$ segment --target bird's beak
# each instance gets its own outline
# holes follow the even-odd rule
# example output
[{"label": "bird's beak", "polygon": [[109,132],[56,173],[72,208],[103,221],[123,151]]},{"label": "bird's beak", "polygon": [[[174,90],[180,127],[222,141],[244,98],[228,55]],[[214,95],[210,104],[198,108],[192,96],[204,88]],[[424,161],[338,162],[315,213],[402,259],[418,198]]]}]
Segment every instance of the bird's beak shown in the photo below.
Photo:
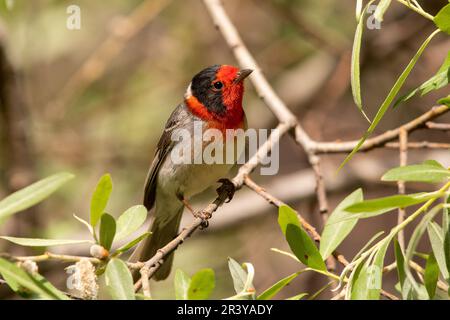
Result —
[{"label": "bird's beak", "polygon": [[237,74],[237,76],[235,80],[234,79],[234,83],[239,83],[241,82],[250,75],[253,71],[252,69],[241,69]]}]

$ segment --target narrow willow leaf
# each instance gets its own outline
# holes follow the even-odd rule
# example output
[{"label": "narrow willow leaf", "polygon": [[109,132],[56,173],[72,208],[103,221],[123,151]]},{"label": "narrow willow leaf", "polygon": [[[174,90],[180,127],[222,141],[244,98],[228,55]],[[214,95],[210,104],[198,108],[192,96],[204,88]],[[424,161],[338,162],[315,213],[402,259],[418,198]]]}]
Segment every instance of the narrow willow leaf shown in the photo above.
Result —
[{"label": "narrow willow leaf", "polygon": [[396,264],[398,278],[400,285],[400,292],[401,292],[405,282],[406,276],[404,269],[404,257],[403,252],[399,244],[397,239],[395,239],[394,244]]},{"label": "narrow willow leaf", "polygon": [[314,242],[302,228],[295,211],[291,208],[287,206],[281,206],[279,209],[279,213],[278,222],[282,231],[285,235],[288,243],[292,251],[302,263],[314,269],[326,271],[326,267],[322,257]]},{"label": "narrow willow leaf", "polygon": [[114,217],[106,213],[101,216],[100,231],[100,245],[104,247],[106,250],[110,250],[111,247],[115,236],[116,230],[116,223]]},{"label": "narrow willow leaf", "polygon": [[240,298],[251,299],[254,294],[255,289],[252,283],[253,279],[254,273],[249,272],[245,271],[243,267],[232,258],[228,258],[228,263],[230,272],[232,277],[235,290],[238,295],[245,294]]},{"label": "narrow willow leaf", "polygon": [[91,199],[90,212],[90,222],[93,227],[95,227],[100,219],[107,205],[110,195],[112,191],[112,182],[110,174],[104,174],[100,179],[93,194]]},{"label": "narrow willow leaf", "polygon": [[0,273],[6,281],[12,281],[12,289],[18,289],[17,284],[33,292],[43,299],[60,300],[69,300],[69,298],[56,288],[44,278],[38,274],[32,275],[28,273],[14,264],[4,259],[0,258]]},{"label": "narrow willow leaf", "polygon": [[377,6],[377,7],[374,14],[375,19],[381,22],[383,21],[384,15],[391,3],[391,0],[381,0]]},{"label": "narrow willow leaf", "polygon": [[428,200],[436,198],[436,193],[417,193],[419,194],[401,195],[397,195],[380,198],[377,199],[367,200],[351,205],[346,208],[347,211],[357,213],[375,212],[383,210],[390,210],[407,207],[428,201]]},{"label": "narrow willow leaf", "polygon": [[304,297],[308,295],[308,293],[301,293],[299,294],[294,296],[286,299],[287,300],[300,300]]},{"label": "narrow willow leaf", "polygon": [[360,140],[356,146],[341,164],[338,170],[342,169],[345,165],[354,155],[360,148],[366,140],[373,132],[378,125],[381,120],[389,107],[397,95],[410,73],[413,68],[433,37],[440,31],[436,30],[429,36],[421,46],[407,66],[397,80],[382,104],[381,105],[373,121],[366,132]]},{"label": "narrow willow leaf", "polygon": [[138,237],[126,244],[122,246],[116,250],[116,253],[122,253],[127,251],[132,248],[144,239],[151,235],[151,232],[147,232]]},{"label": "narrow willow leaf", "polygon": [[[415,229],[411,237],[405,252],[405,261],[407,262],[411,261],[418,244],[421,238],[427,227],[427,226],[440,211],[443,205],[437,205],[426,214],[422,219]],[[418,296],[424,293],[420,290],[420,284],[418,284],[411,272],[410,268],[408,263],[405,263],[404,267],[405,269],[405,273],[415,292]]]},{"label": "narrow willow leaf", "polygon": [[433,20],[437,27],[442,31],[448,34],[450,34],[450,4],[448,4],[442,8],[437,14],[434,18]]},{"label": "narrow willow leaf", "polygon": [[131,274],[127,266],[123,261],[119,259],[113,258],[109,262],[106,268],[105,277],[106,286],[111,297],[115,300],[135,300],[135,297],[133,281]]},{"label": "narrow willow leaf", "polygon": [[372,0],[364,9],[358,22],[356,29],[353,43],[351,63],[351,85],[354,102],[360,111],[370,124],[370,120],[365,113],[363,109],[362,102],[361,92],[360,73],[360,57],[361,45],[365,19],[364,18],[366,11],[368,7],[372,2]]},{"label": "narrow willow leaf", "polygon": [[[447,268],[446,272],[441,268],[441,264],[439,264],[439,259],[438,262],[439,266],[444,277],[448,284],[450,285],[450,221],[449,217],[450,213],[450,207],[448,207],[443,209],[442,223],[443,227],[442,229],[443,243],[444,257],[444,261],[443,266],[445,264]],[[450,194],[444,203],[448,206],[450,206]],[[450,297],[450,288],[448,294]]]},{"label": "narrow willow leaf", "polygon": [[368,271],[370,271],[370,275],[369,282],[368,286],[370,299],[378,300],[380,298],[380,294],[382,286],[382,273],[384,265],[384,261],[387,250],[390,244],[394,237],[394,235],[391,235],[383,240],[383,243],[376,253],[373,262]]},{"label": "narrow willow leaf", "polygon": [[[450,227],[447,223],[446,233],[445,231],[444,238],[444,248],[445,260],[447,268],[447,273],[448,277],[446,279],[449,285],[450,285]],[[444,207],[444,216],[448,216],[442,221],[447,221],[448,224],[448,217],[449,211],[448,207],[446,210]],[[446,200],[446,204],[450,204],[450,195]]]},{"label": "narrow willow leaf", "polygon": [[187,294],[189,300],[205,300],[209,298],[215,287],[215,275],[213,269],[203,269],[194,274],[191,279]]},{"label": "narrow willow leaf", "polygon": [[289,245],[292,251],[302,263],[309,267],[313,269],[319,270],[326,271],[326,266],[323,259],[314,243],[308,235],[302,228],[295,225],[289,224],[286,230],[286,238]]},{"label": "narrow willow leaf", "polygon": [[57,190],[65,183],[74,178],[74,175],[67,173],[59,173],[39,181],[12,194],[0,201],[0,221],[5,221],[4,219],[20,211],[22,211],[37,204],[48,197]]},{"label": "narrow willow leaf", "polygon": [[357,223],[358,219],[354,217],[354,213],[348,212],[344,209],[355,203],[363,201],[363,194],[362,189],[357,189],[343,200],[334,210],[327,221],[321,236],[320,247],[320,253],[323,259],[327,259],[332,253],[348,235]]},{"label": "narrow willow leaf", "polygon": [[351,275],[351,294],[350,296],[352,300],[379,300],[382,284],[382,274],[386,252],[394,236],[394,233],[382,240],[380,247],[374,252],[374,256],[372,260],[372,255],[364,261],[360,263],[356,266],[356,270]]},{"label": "narrow willow leaf", "polygon": [[280,280],[273,285],[267,289],[261,294],[259,295],[257,299],[260,300],[268,300],[272,298],[286,286],[302,272],[298,272],[291,275]]},{"label": "narrow willow leaf", "polygon": [[356,269],[352,278],[351,289],[351,300],[371,300],[375,299],[371,295],[369,287],[369,283],[371,282],[372,273],[369,268],[368,262],[364,262],[359,265]]},{"label": "narrow willow leaf", "polygon": [[438,166],[429,162],[423,164],[398,167],[390,170],[383,175],[381,179],[384,181],[412,181],[421,182],[436,183],[444,181],[450,178],[450,170],[447,169],[440,165]]},{"label": "narrow willow leaf", "polygon": [[444,235],[443,231],[440,227],[436,222],[432,221],[427,227],[427,231],[428,235],[434,255],[440,270],[445,279],[449,279],[449,273],[447,267],[445,258],[444,245]]},{"label": "narrow willow leaf", "polygon": [[428,257],[426,264],[424,276],[424,280],[426,289],[428,293],[430,299],[433,299],[435,295],[436,291],[437,284],[439,276],[439,268],[436,260],[433,253],[431,253]]},{"label": "narrow willow leaf", "polygon": [[419,93],[423,96],[432,91],[437,90],[449,84],[450,68],[450,51],[446,58],[436,74],[416,88],[401,97],[394,103],[394,108],[401,103],[407,101],[415,95]]},{"label": "narrow willow leaf", "polygon": [[175,294],[176,300],[188,300],[188,291],[191,281],[190,277],[184,272],[180,269],[177,269],[175,275],[174,280]]},{"label": "narrow willow leaf", "polygon": [[22,246],[33,247],[46,247],[53,246],[70,245],[86,243],[92,243],[92,241],[86,240],[76,240],[54,239],[49,239],[27,238],[23,238],[13,237],[1,236],[0,238]]},{"label": "narrow willow leaf", "polygon": [[137,205],[130,208],[123,213],[117,220],[117,228],[116,239],[119,240],[124,238],[128,236],[137,230],[146,220],[148,211],[143,205]]}]

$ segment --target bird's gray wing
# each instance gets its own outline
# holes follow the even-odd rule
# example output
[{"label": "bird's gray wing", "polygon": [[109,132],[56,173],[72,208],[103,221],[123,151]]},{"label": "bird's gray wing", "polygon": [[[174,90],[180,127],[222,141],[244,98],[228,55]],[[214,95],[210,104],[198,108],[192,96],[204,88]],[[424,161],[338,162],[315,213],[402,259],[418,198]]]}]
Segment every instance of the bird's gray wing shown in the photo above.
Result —
[{"label": "bird's gray wing", "polygon": [[193,116],[187,109],[187,108],[183,102],[174,110],[166,123],[164,131],[157,145],[155,156],[147,175],[144,193],[144,199],[143,204],[149,211],[153,207],[156,197],[156,189],[158,172],[162,164],[174,145],[174,141],[172,141],[171,136],[174,130],[185,127],[192,122]]}]

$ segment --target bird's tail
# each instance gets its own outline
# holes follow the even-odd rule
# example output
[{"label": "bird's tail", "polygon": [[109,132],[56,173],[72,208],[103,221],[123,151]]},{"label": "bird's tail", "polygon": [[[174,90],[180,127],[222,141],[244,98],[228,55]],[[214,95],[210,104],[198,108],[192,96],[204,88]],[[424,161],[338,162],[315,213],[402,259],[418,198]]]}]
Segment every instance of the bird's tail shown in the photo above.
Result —
[{"label": "bird's tail", "polygon": [[[184,207],[183,205],[177,207],[175,211],[171,210],[172,212],[166,212],[167,208],[161,208],[162,212],[158,209],[158,202],[156,205],[155,219],[152,224],[151,229],[152,234],[146,239],[141,242],[133,253],[129,260],[131,262],[135,262],[139,261],[144,262],[148,260],[157,253],[158,249],[163,247],[176,237],[179,227]],[[164,262],[153,276],[153,279],[158,280],[163,280],[167,278],[170,273],[174,257],[174,253],[172,252],[164,258]],[[139,273],[137,270],[133,275],[134,279],[139,276]]]}]

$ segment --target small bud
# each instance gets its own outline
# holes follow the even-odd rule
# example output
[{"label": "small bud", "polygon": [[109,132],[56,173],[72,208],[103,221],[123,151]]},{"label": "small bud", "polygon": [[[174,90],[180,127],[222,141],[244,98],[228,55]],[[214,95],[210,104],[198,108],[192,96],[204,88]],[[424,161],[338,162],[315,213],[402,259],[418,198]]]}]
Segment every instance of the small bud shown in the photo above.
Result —
[{"label": "small bud", "polygon": [[19,263],[19,267],[20,267],[30,274],[32,274],[33,275],[38,273],[38,266],[35,261],[30,260],[26,260],[24,261]]},{"label": "small bud", "polygon": [[91,246],[90,251],[91,256],[92,256],[98,259],[104,259],[108,257],[109,256],[109,252],[106,249],[99,245],[96,244]]}]

